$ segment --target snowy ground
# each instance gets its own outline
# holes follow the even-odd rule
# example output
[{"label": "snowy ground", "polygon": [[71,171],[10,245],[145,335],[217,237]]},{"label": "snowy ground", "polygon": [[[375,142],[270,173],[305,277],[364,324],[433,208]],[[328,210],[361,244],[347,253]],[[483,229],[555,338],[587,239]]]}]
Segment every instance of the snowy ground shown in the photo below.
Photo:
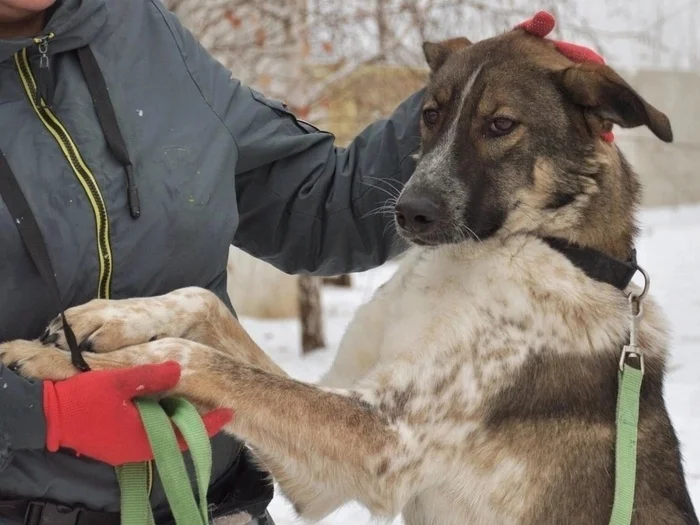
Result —
[{"label": "snowy ground", "polygon": [[[639,262],[651,274],[652,286],[651,292],[665,309],[673,328],[673,355],[666,385],[666,398],[671,415],[683,447],[686,472],[696,510],[700,510],[700,402],[700,206],[672,210],[668,209],[648,211],[643,214],[643,235],[638,245]],[[328,349],[314,353],[306,358],[300,358],[298,325],[292,321],[263,322],[245,318],[244,324],[256,341],[287,371],[296,378],[311,381],[315,380],[329,367],[340,339],[357,306],[369,299],[375,289],[389,278],[393,271],[393,267],[387,266],[355,277],[352,290],[327,288],[323,295]],[[347,506],[323,521],[322,525],[363,525],[371,522],[367,512],[356,506]],[[280,495],[273,501],[270,511],[277,525],[300,524],[288,504]],[[394,525],[398,525],[402,522],[398,518]]]}]

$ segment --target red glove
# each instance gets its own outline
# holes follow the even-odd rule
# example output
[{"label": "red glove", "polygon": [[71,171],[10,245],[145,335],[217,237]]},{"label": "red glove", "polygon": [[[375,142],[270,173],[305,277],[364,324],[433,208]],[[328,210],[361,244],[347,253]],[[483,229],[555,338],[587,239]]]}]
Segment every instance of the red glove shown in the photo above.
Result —
[{"label": "red glove", "polygon": [[[180,377],[180,366],[172,361],[157,365],[146,365],[133,368],[86,372],[62,381],[55,382],[45,381],[43,393],[44,410],[47,427],[46,448],[53,453],[62,447],[73,449],[77,453],[116,466],[132,462],[141,462],[153,459],[153,454],[137,408],[132,402],[132,398],[150,395],[169,390],[176,385]],[[234,416],[230,409],[217,409],[202,417],[209,436],[215,435]],[[178,431],[178,441],[182,450],[187,450],[187,445]]]},{"label": "red glove", "polygon": [[[562,54],[574,62],[593,62],[601,64],[605,64],[604,58],[589,48],[566,42],[556,41],[552,41],[556,49]],[[555,20],[552,14],[545,11],[540,11],[534,17],[523,22],[517,25],[515,29],[523,29],[527,32],[537,37],[544,38],[552,31],[555,25]],[[614,142],[614,133],[611,131],[601,133],[602,139],[607,142]]]}]

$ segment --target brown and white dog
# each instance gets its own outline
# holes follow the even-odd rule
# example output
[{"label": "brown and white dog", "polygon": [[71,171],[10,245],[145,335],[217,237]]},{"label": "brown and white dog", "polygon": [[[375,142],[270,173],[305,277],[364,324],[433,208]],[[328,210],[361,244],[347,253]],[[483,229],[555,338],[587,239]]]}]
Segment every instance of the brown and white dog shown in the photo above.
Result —
[{"label": "brown and white dog", "polygon": [[[223,406],[235,409],[236,418],[225,430],[248,442],[303,517],[321,518],[347,502],[357,500],[379,518],[403,514],[407,525],[608,524],[613,500],[615,424],[618,364],[622,348],[629,340],[630,315],[627,293],[591,278],[542,239],[554,237],[623,260],[631,254],[636,233],[635,210],[639,197],[639,181],[616,147],[599,138],[614,123],[624,127],[646,126],[664,142],[673,137],[667,117],[647,103],[607,65],[573,63],[542,39],[518,30],[471,45],[466,39],[424,44],[425,55],[432,72],[425,96],[421,152],[417,168],[398,200],[396,214],[399,233],[413,245],[394,276],[358,311],[343,340],[336,361],[319,386],[293,380],[271,361],[213,295],[198,288],[182,289],[161,297],[115,301],[94,301],[68,311],[67,317],[77,336],[97,353],[84,355],[93,370],[172,360],[182,365],[183,377],[172,394],[186,397],[205,409]],[[634,525],[698,524],[686,487],[679,448],[662,395],[668,340],[662,312],[649,298],[637,340],[646,360],[640,417]],[[27,376],[60,380],[76,373],[65,352],[33,342],[17,341],[0,346],[1,360]],[[49,329],[66,346],[57,321]]]}]

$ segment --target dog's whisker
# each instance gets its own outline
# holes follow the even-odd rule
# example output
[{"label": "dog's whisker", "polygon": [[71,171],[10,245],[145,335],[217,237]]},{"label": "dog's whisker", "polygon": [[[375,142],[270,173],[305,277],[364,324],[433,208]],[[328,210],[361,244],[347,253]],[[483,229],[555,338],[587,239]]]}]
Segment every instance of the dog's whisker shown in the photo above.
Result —
[{"label": "dog's whisker", "polygon": [[370,188],[378,190],[388,195],[392,198],[398,198],[398,194],[394,193],[388,189],[376,184],[370,184],[363,181],[359,181],[360,183],[361,184]]},{"label": "dog's whisker", "polygon": [[383,204],[372,210],[363,215],[361,218],[369,217],[375,215],[382,214],[393,215],[396,203],[396,197],[390,197]]},{"label": "dog's whisker", "polygon": [[407,183],[396,179],[388,178],[381,178],[369,176],[365,176],[365,178],[376,181],[379,183],[384,183],[386,184],[396,191],[401,192]]},{"label": "dog's whisker", "polygon": [[382,237],[384,237],[385,236],[387,232],[391,232],[392,230],[395,235],[399,235],[395,227],[392,226],[396,226],[395,225],[394,221],[388,221],[385,226],[382,233]]}]

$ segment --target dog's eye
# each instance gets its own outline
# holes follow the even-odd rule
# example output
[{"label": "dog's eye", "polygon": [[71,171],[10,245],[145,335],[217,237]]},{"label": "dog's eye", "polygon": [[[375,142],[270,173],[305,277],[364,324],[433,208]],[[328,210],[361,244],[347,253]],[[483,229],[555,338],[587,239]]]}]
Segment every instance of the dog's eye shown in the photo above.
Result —
[{"label": "dog's eye", "polygon": [[423,112],[423,119],[425,123],[429,126],[431,126],[437,123],[439,116],[438,110],[432,109],[425,109]]},{"label": "dog's eye", "polygon": [[501,136],[506,134],[510,132],[515,128],[516,122],[512,119],[505,117],[498,117],[493,119],[490,125],[490,130],[493,134]]}]

